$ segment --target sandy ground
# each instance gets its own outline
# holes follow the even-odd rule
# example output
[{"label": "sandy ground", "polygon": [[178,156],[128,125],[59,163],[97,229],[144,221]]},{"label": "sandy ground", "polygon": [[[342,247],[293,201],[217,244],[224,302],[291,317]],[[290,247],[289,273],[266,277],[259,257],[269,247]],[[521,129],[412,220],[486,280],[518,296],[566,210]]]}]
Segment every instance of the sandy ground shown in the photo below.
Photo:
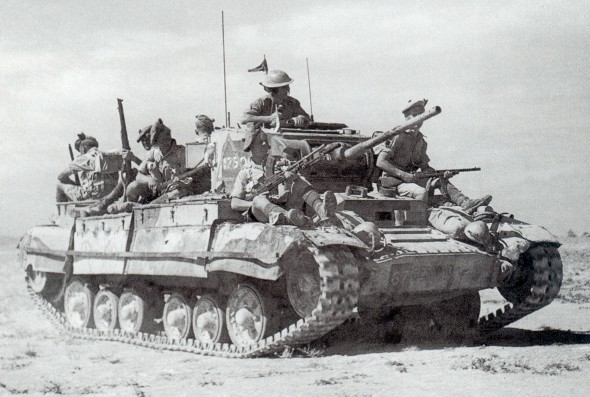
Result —
[{"label": "sandy ground", "polygon": [[[549,306],[496,333],[482,344],[471,346],[446,346],[375,344],[351,343],[345,347],[337,345],[326,348],[319,357],[308,357],[241,359],[222,359],[177,352],[153,350],[112,342],[83,341],[60,335],[36,309],[26,295],[24,279],[16,260],[16,250],[0,251],[0,395],[177,396],[273,395],[292,396],[371,396],[375,395],[500,396],[587,396],[590,391],[590,238],[567,239],[560,250],[564,263],[564,283],[559,297]],[[504,300],[494,291],[482,291],[483,312],[496,307]]]}]

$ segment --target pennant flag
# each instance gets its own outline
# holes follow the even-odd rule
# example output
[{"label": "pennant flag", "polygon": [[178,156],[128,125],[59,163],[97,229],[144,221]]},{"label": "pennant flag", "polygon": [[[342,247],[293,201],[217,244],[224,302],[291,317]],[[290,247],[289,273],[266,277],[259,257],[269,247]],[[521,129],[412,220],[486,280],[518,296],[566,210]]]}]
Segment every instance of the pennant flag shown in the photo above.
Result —
[{"label": "pennant flag", "polygon": [[266,73],[268,72],[268,68],[266,59],[264,58],[261,64],[258,66],[254,68],[250,69],[248,69],[248,72],[252,72],[263,71]]}]

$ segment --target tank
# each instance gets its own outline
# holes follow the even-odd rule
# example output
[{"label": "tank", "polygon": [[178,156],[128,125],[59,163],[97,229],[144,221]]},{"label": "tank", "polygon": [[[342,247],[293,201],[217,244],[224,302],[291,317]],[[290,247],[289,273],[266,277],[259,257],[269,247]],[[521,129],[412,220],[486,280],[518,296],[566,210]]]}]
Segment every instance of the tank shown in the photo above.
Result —
[{"label": "tank", "polygon": [[[229,194],[238,171],[247,161],[249,154],[241,150],[245,131],[234,128],[216,129],[212,136],[216,159],[211,171],[211,192],[158,204],[137,205],[130,213],[77,218],[75,208],[92,204],[87,202],[58,203],[53,223],[29,229],[19,244],[21,265],[25,271],[30,295],[44,312],[65,333],[84,338],[119,341],[151,347],[230,357],[249,357],[278,353],[319,339],[345,324],[357,324],[366,333],[386,333],[409,339],[416,335],[443,340],[463,340],[490,333],[549,304],[560,290],[562,271],[558,240],[543,227],[531,225],[510,216],[494,213],[481,216],[496,233],[500,242],[518,241],[519,252],[508,254],[501,250],[491,254],[475,243],[454,239],[428,225],[428,207],[423,201],[383,195],[374,189],[377,175],[374,147],[388,139],[388,134],[377,134],[371,139],[341,124],[313,123],[308,129],[280,128],[266,132],[274,147],[289,147],[304,156],[324,144],[344,144],[301,173],[319,192],[336,191],[340,224],[307,228],[245,221],[241,214],[231,209]],[[479,291],[496,287],[509,303],[492,313],[481,317]],[[187,143],[187,166],[198,164],[204,154],[204,143]],[[376,224],[379,238],[363,238],[362,225]]]}]

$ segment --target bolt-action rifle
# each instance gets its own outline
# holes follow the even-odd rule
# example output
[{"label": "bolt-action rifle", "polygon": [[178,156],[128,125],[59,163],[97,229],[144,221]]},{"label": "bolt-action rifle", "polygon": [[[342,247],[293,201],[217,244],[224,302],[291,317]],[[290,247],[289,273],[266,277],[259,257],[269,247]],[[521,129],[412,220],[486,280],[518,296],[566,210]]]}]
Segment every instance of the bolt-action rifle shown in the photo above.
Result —
[{"label": "bolt-action rifle", "polygon": [[261,183],[256,184],[251,191],[255,195],[265,193],[277,187],[288,179],[290,175],[297,173],[304,169],[309,168],[319,161],[326,158],[328,154],[340,145],[340,143],[333,143],[329,144],[323,144],[321,145],[299,160],[291,164],[281,171],[267,178]]},{"label": "bolt-action rifle", "polygon": [[443,177],[445,173],[449,172],[453,175],[463,172],[468,172],[479,171],[482,169],[478,167],[472,168],[450,169],[445,169],[432,171],[416,172],[413,175],[420,179],[424,178]]},{"label": "bolt-action rifle", "polygon": [[[450,197],[447,189],[447,185],[449,182],[447,178],[444,178],[445,173],[450,172],[453,176],[461,172],[466,172],[479,171],[482,169],[478,167],[473,168],[455,169],[446,169],[431,171],[417,172],[413,173],[416,177],[421,178],[440,178],[440,183],[439,188],[444,197]],[[430,181],[428,181],[427,188],[430,183]]]},{"label": "bolt-action rifle", "polygon": [[[75,160],[74,159],[74,157],[73,150],[71,144],[68,144],[69,153],[71,161]],[[80,182],[78,172],[74,173],[75,184],[78,185],[80,185]]]},{"label": "bolt-action rifle", "polygon": [[[129,142],[124,113],[123,106],[122,104],[123,100],[118,98],[117,100],[118,104],[118,109],[120,121],[121,129],[121,140],[123,149],[129,151],[131,150]],[[125,159],[123,162],[122,176],[122,180],[126,189],[130,181],[131,173],[131,163],[129,159]]]}]

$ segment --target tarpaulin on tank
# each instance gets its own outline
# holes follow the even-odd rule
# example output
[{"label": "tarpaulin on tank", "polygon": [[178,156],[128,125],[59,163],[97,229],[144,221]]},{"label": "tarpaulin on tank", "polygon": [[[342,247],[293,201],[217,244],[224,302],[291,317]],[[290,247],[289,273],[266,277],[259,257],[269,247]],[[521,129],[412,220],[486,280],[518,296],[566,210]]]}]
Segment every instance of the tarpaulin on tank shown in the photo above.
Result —
[{"label": "tarpaulin on tank", "polygon": [[287,226],[276,227],[265,223],[251,222],[252,223],[232,224],[222,224],[217,229],[212,243],[211,250],[215,252],[219,251],[243,253],[249,254],[250,258],[270,265],[276,263],[281,256],[294,244],[303,239],[303,235],[301,231],[295,227]]},{"label": "tarpaulin on tank", "polygon": [[559,244],[557,238],[543,227],[536,225],[532,225],[524,223],[517,223],[501,222],[498,231],[499,238],[517,237],[521,237],[531,242],[546,242]]}]

